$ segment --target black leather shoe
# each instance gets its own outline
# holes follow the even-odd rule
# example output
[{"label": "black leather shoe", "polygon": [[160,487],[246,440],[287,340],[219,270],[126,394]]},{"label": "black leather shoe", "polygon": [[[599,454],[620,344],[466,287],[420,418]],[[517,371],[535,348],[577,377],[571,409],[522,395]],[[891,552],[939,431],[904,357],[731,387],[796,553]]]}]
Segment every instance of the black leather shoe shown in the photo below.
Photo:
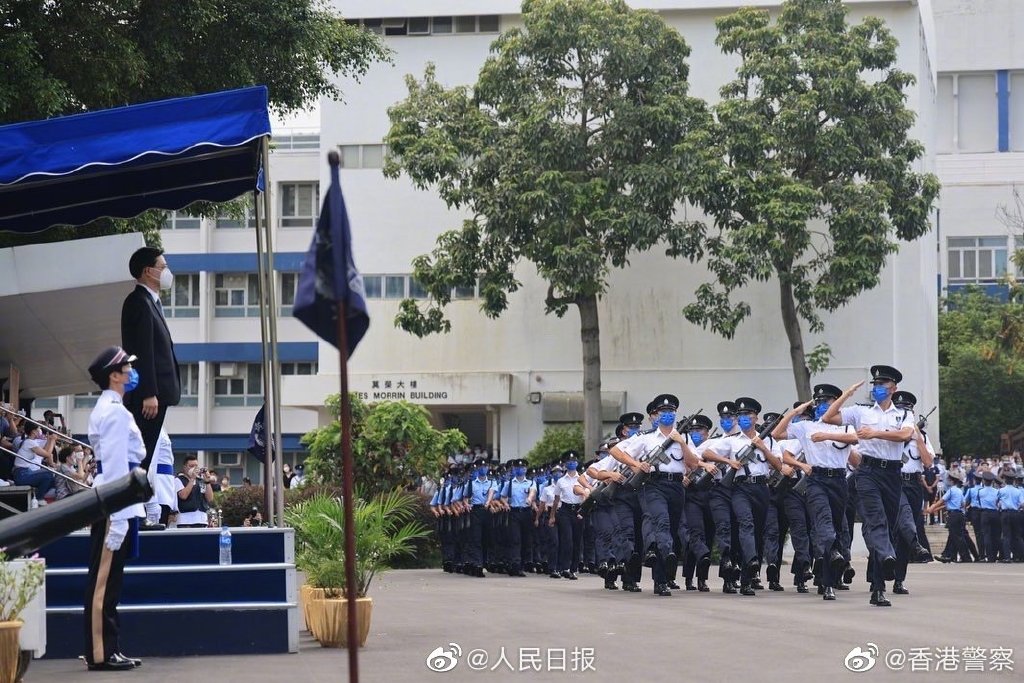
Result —
[{"label": "black leather shoe", "polygon": [[756,591],[749,585],[743,585],[740,589],[739,593],[744,596],[752,596],[756,595]]},{"label": "black leather shoe", "polygon": [[652,550],[647,553],[644,558],[643,563],[645,567],[651,568],[655,567],[657,560],[657,554]]},{"label": "black leather shoe", "polygon": [[596,572],[599,576],[604,577],[606,576],[609,567],[607,562],[603,562],[598,565]]},{"label": "black leather shoe", "polygon": [[804,594],[809,593],[809,589],[807,587],[805,582],[801,582],[796,585],[796,589],[797,593]]},{"label": "black leather shoe", "polygon": [[560,574],[556,572],[551,572],[553,573],[549,574],[549,578],[554,579],[558,579],[562,578]]},{"label": "black leather shoe", "polygon": [[668,597],[672,595],[671,591],[668,588],[667,584],[655,584],[654,591],[655,596],[663,596]]},{"label": "black leather shoe", "polygon": [[843,583],[848,584],[852,583],[854,576],[855,578],[856,573],[855,569],[851,567],[847,567],[843,573]]},{"label": "black leather shoe", "polygon": [[763,590],[764,587],[759,577],[754,576],[751,580],[750,584],[753,589],[758,590]]},{"label": "black leather shoe", "polygon": [[705,580],[700,580],[699,578],[697,588],[699,592],[710,592],[710,588]]},{"label": "black leather shoe", "polygon": [[642,592],[642,588],[634,583],[629,583],[623,582],[623,590],[627,592],[638,593]]},{"label": "black leather shoe", "polygon": [[883,576],[886,581],[895,580],[895,574],[897,562],[896,558],[892,556],[887,556],[882,560]]},{"label": "black leather shoe", "polygon": [[681,588],[679,584],[673,580],[669,580],[666,584],[667,588],[674,590],[678,590]]},{"label": "black leather shoe", "polygon": [[836,600],[836,595],[833,587],[826,587],[825,591],[823,595],[823,600],[828,601],[832,601]]},{"label": "black leather shoe", "polygon": [[730,594],[737,594],[737,588],[734,582],[730,580],[723,583],[723,593]]},{"label": "black leather shoe", "polygon": [[840,583],[836,588],[836,590],[843,591],[849,591],[850,587],[846,584]]},{"label": "black leather shoe", "polygon": [[697,563],[697,574],[700,576],[706,576],[710,567],[711,563],[711,558],[709,554],[707,554],[700,558]]},{"label": "black leather shoe", "polygon": [[822,585],[818,585],[817,588],[817,594],[820,595],[824,595],[825,589],[826,588]]},{"label": "black leather shoe", "polygon": [[113,655],[104,661],[96,663],[91,663],[87,665],[89,671],[125,671],[132,670],[136,668],[132,662],[125,658],[120,658],[116,655]]},{"label": "black leather shoe", "polygon": [[929,563],[935,560],[934,559],[933,554],[921,545],[917,545],[913,550],[915,561],[919,563]]},{"label": "black leather shoe", "polygon": [[565,579],[572,580],[578,580],[578,578],[576,574],[572,572],[562,572],[561,576]]},{"label": "black leather shoe", "polygon": [[884,590],[872,591],[872,596],[870,602],[873,605],[881,607],[886,607],[891,606],[891,602],[887,598]]},{"label": "black leather shoe", "polygon": [[696,591],[697,587],[693,585],[693,580],[688,578],[685,582],[685,590],[688,591]]},{"label": "black leather shoe", "polygon": [[841,573],[846,564],[845,560],[841,552],[837,550],[833,550],[830,556],[830,562],[833,574],[837,575]]},{"label": "black leather shoe", "polygon": [[129,657],[119,652],[112,655],[122,660],[130,662],[133,666],[137,668],[142,666],[142,659],[138,658],[133,658]]},{"label": "black leather shoe", "polygon": [[902,582],[896,582],[893,586],[892,592],[895,594],[905,595],[909,595],[910,591],[906,588]]},{"label": "black leather shoe", "polygon": [[525,577],[526,573],[521,570],[512,570],[508,573],[510,577]]},{"label": "black leather shoe", "polygon": [[782,592],[786,589],[778,582],[769,582],[769,589],[776,592]]},{"label": "black leather shoe", "polygon": [[162,531],[166,529],[166,525],[159,523],[147,523],[149,522],[139,525],[139,530],[144,532],[147,531]]},{"label": "black leather shoe", "polygon": [[606,574],[604,581],[604,588],[608,590],[617,590],[618,588],[614,574]]},{"label": "black leather shoe", "polygon": [[949,558],[945,556],[941,555],[934,559],[936,559],[941,563],[948,563],[954,561]]}]

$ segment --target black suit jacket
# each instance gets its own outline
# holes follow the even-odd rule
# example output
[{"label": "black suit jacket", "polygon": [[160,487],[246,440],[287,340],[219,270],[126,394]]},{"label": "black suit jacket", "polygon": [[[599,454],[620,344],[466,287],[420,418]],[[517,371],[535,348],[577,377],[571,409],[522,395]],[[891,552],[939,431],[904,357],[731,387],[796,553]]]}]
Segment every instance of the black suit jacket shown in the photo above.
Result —
[{"label": "black suit jacket", "polygon": [[126,397],[126,403],[141,403],[142,399],[156,396],[161,405],[171,406],[179,403],[181,394],[179,368],[173,347],[173,342],[165,321],[149,290],[141,285],[136,285],[135,289],[125,298],[122,309],[121,324],[122,346],[127,353],[136,355],[138,359],[133,364],[139,375],[139,386]]}]

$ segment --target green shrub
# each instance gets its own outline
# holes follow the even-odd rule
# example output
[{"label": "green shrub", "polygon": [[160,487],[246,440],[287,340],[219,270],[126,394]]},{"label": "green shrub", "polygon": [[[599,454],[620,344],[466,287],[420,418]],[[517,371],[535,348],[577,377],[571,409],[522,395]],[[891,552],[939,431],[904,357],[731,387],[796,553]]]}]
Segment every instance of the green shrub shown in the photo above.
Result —
[{"label": "green shrub", "polygon": [[559,458],[565,451],[573,450],[582,455],[584,450],[583,426],[580,422],[567,425],[547,427],[542,436],[526,456],[530,466],[540,466]]}]

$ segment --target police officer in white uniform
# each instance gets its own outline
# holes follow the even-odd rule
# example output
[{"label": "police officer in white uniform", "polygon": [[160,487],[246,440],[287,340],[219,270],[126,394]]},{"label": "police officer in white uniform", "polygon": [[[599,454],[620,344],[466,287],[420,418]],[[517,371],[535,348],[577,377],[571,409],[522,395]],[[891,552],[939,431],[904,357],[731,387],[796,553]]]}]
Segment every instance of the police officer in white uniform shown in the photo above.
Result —
[{"label": "police officer in white uniform", "polygon": [[[581,504],[589,491],[589,486],[584,478],[578,476],[579,457],[575,451],[567,451],[561,456],[567,472],[555,482],[555,498],[549,518],[549,525],[553,526],[557,524],[558,544],[558,574],[562,578],[576,581],[582,552],[583,521],[580,515]],[[583,493],[577,492],[577,484],[584,489]]]},{"label": "police officer in white uniform", "polygon": [[872,561],[870,604],[883,607],[892,605],[885,594],[885,581],[895,579],[896,559],[890,531],[896,526],[900,502],[902,455],[903,444],[913,436],[915,419],[912,411],[898,408],[891,400],[903,375],[892,366],[876,365],[870,368],[872,406],[857,405],[844,407],[845,402],[863,385],[863,381],[852,385],[831,405],[820,420],[834,424],[848,424],[855,427],[859,441],[858,450],[861,456],[861,463],[855,475],[859,509],[863,523],[863,531]]},{"label": "police officer in white uniform", "polygon": [[[131,543],[137,542],[137,535],[129,532],[138,530],[138,519],[146,514],[143,504],[134,504],[93,524],[91,528],[91,549],[84,607],[85,657],[89,670],[121,671],[141,667],[141,660],[126,657],[120,652],[118,604],[120,598],[125,560]],[[102,391],[90,416],[88,434],[96,459],[96,487],[123,477],[140,465],[146,454],[142,435],[131,414],[123,404],[123,396],[138,385],[138,375],[130,364],[137,359],[116,345],[101,352],[89,367],[89,375]]]},{"label": "police officer in white uniform", "polygon": [[[913,559],[924,564],[934,559],[927,547],[922,513],[924,502],[923,477],[925,468],[931,467],[935,457],[935,451],[927,437],[915,427],[914,436],[905,444],[901,455],[903,462],[901,470],[901,497],[896,538],[897,563],[893,594],[909,594],[909,590],[905,587],[908,565]],[[891,399],[897,408],[913,410],[918,400],[910,391],[897,391]]]},{"label": "police officer in white uniform", "polygon": [[172,443],[166,429],[161,428],[157,442],[153,460],[148,471],[148,477],[154,492],[153,498],[145,504],[147,520],[141,530],[163,530],[168,523],[170,512],[177,507],[177,497],[175,491],[174,457]]}]

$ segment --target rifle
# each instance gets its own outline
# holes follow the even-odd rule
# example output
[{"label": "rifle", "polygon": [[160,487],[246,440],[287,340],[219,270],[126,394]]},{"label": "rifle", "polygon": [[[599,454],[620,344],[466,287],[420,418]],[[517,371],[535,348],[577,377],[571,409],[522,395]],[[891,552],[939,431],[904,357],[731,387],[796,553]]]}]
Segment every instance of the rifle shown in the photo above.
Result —
[{"label": "rifle", "polygon": [[[775,488],[775,493],[777,501],[781,502],[788,491],[792,490],[802,494],[806,488],[806,483],[804,480],[809,478],[805,475],[798,478],[796,474],[791,477],[785,477],[777,470],[773,470],[770,476],[769,482],[769,486]],[[806,463],[805,454],[802,453],[795,458],[802,463]],[[797,487],[802,484],[802,487],[797,491]],[[794,468],[795,472],[798,468]]]},{"label": "rifle", "polygon": [[927,424],[928,417],[933,413],[934,413],[937,408],[937,406],[931,409],[927,414],[922,416],[918,418],[917,424],[917,428],[923,432]]},{"label": "rifle", "polygon": [[[755,456],[755,446],[751,443],[744,447],[737,456],[737,459],[743,467],[751,462]],[[737,470],[730,467],[722,478],[720,484],[727,488],[731,488],[736,475]],[[771,433],[778,421],[774,420],[769,423],[762,424],[762,428],[757,434],[758,438],[763,440]]]},{"label": "rifle", "polygon": [[[709,490],[713,487],[715,480],[713,475],[702,468],[690,472],[684,479],[683,482],[684,487],[689,488],[696,492],[701,492]],[[717,429],[708,437],[707,441],[718,437],[718,430]]]},{"label": "rifle", "polygon": [[[669,463],[669,457],[665,451],[675,442],[670,438],[666,438],[663,442],[644,455],[640,461],[655,465]],[[632,474],[625,484],[633,490],[638,490],[650,477],[650,472],[639,471]],[[692,423],[695,417],[701,413],[703,409],[700,409],[691,415],[684,421],[680,421],[676,426],[676,430],[682,433],[686,431]]]}]

